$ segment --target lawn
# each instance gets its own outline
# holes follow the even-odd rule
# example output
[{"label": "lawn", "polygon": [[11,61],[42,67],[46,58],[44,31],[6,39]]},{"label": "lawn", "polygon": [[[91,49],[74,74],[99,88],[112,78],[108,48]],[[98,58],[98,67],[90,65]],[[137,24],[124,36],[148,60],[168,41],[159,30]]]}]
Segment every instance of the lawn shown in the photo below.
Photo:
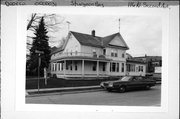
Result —
[{"label": "lawn", "polygon": [[[51,88],[66,87],[72,87],[85,86],[89,86],[100,85],[100,83],[104,81],[116,80],[119,78],[115,77],[117,78],[87,78],[89,79],[85,78],[75,78],[70,80],[61,78],[48,78],[47,83],[47,85],[45,85],[45,80],[44,78],[40,78],[39,80],[40,88]],[[38,78],[27,78],[26,81],[26,89],[37,89],[38,85]]]}]

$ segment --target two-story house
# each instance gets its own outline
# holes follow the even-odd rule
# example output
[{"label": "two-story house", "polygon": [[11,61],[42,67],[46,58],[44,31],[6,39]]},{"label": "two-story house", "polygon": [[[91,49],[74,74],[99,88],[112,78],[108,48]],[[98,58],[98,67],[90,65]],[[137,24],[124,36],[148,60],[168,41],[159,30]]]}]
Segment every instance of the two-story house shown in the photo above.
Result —
[{"label": "two-story house", "polygon": [[52,51],[51,56],[50,71],[51,75],[60,78],[81,77],[101,77],[118,76],[122,76],[126,75],[126,52],[129,48],[119,32],[105,37],[102,37],[96,36],[94,29],[91,34],[87,34],[79,33],[71,31],[69,33],[66,41],[63,46]]}]

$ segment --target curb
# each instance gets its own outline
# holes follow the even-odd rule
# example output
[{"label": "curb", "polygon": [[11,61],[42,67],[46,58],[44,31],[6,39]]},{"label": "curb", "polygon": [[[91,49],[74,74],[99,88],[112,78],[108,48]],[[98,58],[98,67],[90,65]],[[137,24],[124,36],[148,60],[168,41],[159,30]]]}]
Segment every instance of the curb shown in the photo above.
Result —
[{"label": "curb", "polygon": [[[30,97],[41,96],[54,95],[61,94],[59,95],[66,94],[70,94],[81,93],[90,92],[97,91],[101,91],[103,90],[99,85],[97,86],[88,86],[84,87],[86,86],[77,87],[73,87],[59,88],[53,88],[41,89],[40,88],[39,93],[37,89],[30,90],[26,90],[26,97]],[[156,82],[156,85],[160,85],[162,83],[160,82]]]},{"label": "curb", "polygon": [[103,89],[99,86],[89,86],[87,87],[76,87],[60,88],[53,88],[45,89],[41,89],[40,88],[39,93],[37,89],[31,90],[26,90],[26,97],[36,96],[40,96],[52,94],[67,94],[74,93],[87,92],[101,90]]}]

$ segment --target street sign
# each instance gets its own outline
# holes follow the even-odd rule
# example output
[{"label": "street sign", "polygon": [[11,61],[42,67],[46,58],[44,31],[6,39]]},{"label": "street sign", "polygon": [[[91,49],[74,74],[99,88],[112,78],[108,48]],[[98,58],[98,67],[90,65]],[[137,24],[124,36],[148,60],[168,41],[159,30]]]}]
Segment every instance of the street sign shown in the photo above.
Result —
[{"label": "street sign", "polygon": [[41,54],[45,54],[44,53],[43,51],[35,50],[35,53]]}]

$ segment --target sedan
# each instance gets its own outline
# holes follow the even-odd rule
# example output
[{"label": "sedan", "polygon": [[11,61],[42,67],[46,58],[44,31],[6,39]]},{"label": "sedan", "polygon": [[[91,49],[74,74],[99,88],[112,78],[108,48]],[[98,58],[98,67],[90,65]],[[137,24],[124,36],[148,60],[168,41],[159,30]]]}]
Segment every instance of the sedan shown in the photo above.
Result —
[{"label": "sedan", "polygon": [[140,88],[149,89],[153,86],[155,86],[156,82],[155,80],[149,79],[145,77],[141,76],[125,76],[115,81],[111,81],[103,82],[100,84],[100,86],[108,91],[116,90],[122,93],[122,92],[126,92],[124,91]]}]

